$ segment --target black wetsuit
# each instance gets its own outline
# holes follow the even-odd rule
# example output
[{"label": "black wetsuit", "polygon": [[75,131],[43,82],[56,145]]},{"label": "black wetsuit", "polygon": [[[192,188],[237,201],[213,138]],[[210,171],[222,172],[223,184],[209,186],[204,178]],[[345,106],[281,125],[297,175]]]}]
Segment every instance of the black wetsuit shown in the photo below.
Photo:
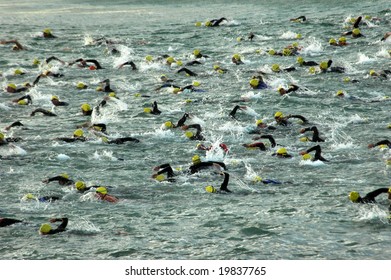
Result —
[{"label": "black wetsuit", "polygon": [[192,124],[187,126],[188,130],[189,128],[193,128],[197,130],[196,131],[195,135],[194,135],[188,138],[191,140],[205,140],[204,136],[201,135],[202,128],[201,127],[199,124]]},{"label": "black wetsuit", "polygon": [[315,151],[315,154],[313,160],[314,161],[318,160],[323,161],[329,161],[327,160],[321,156],[321,149],[320,145],[315,145],[317,146],[312,147],[305,152],[307,153],[311,153],[309,152]]},{"label": "black wetsuit", "polygon": [[68,186],[69,185],[73,185],[74,183],[74,181],[69,179],[62,176],[56,176],[45,180],[44,182],[48,183],[50,182],[57,181],[59,185],[64,185]]},{"label": "black wetsuit", "polygon": [[189,167],[189,172],[190,174],[194,174],[204,169],[207,169],[215,165],[215,164],[220,165],[224,170],[228,170],[226,169],[226,165],[222,162],[210,161],[206,161],[208,162],[201,162],[197,164],[194,164]]},{"label": "black wetsuit", "polygon": [[[388,193],[389,188],[380,188],[375,190],[371,192],[370,192],[363,197],[362,199],[360,196],[356,202],[359,203],[376,203],[375,198],[379,195],[383,193]],[[391,211],[391,208],[390,209]]]},{"label": "black wetsuit", "polygon": [[[258,148],[262,151],[266,151],[267,149],[267,148],[263,142],[255,142],[257,143],[247,144],[242,145],[248,148],[254,148],[254,147]],[[272,135],[263,135],[258,138],[259,139],[268,139],[270,141],[271,145],[271,147],[275,147],[276,145],[275,139],[274,139]]]},{"label": "black wetsuit", "polygon": [[316,142],[324,142],[324,139],[320,138],[319,136],[319,132],[316,126],[311,126],[313,127],[309,127],[301,130],[301,133],[303,133],[307,131],[313,131],[313,135],[311,140],[309,141]]},{"label": "black wetsuit", "polygon": [[307,123],[309,121],[306,118],[300,115],[288,115],[288,116],[281,118],[276,119],[277,124],[284,126],[288,126],[289,125],[288,120],[288,119],[293,118],[297,118],[303,121],[303,123]]},{"label": "black wetsuit", "polygon": [[45,234],[55,234],[60,232],[64,232],[66,229],[66,227],[68,223],[68,218],[63,218],[59,219],[56,219],[57,222],[59,220],[63,222],[55,229],[51,229],[48,233]]},{"label": "black wetsuit", "polygon": [[38,108],[34,110],[30,115],[31,116],[35,116],[36,113],[41,113],[45,115],[46,116],[57,116],[57,115],[49,111],[42,108]]},{"label": "black wetsuit", "polygon": [[23,221],[19,220],[10,218],[0,218],[0,227],[5,227],[16,223],[20,223]]}]

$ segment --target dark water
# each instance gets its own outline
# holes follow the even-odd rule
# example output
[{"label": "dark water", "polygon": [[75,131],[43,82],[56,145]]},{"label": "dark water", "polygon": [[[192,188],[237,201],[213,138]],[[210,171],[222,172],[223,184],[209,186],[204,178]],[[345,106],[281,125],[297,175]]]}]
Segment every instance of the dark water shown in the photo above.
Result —
[{"label": "dark water", "polygon": [[[10,101],[23,95],[0,92],[0,116],[2,128],[19,119],[25,127],[4,131],[6,137],[22,137],[22,141],[0,148],[1,216],[18,218],[29,222],[0,230],[2,259],[390,259],[387,195],[379,197],[377,205],[353,205],[346,196],[354,189],[362,194],[390,184],[390,172],[386,160],[390,155],[388,149],[368,149],[367,144],[390,138],[389,98],[390,78],[380,79],[369,75],[370,70],[390,70],[390,40],[379,41],[390,28],[390,3],[386,1],[330,1],[322,3],[315,1],[249,1],[242,3],[231,1],[209,3],[202,1],[75,1],[42,3],[38,1],[0,1],[1,39],[16,39],[29,50],[18,52],[10,51],[11,45],[0,45],[0,67],[2,89],[10,83],[32,82],[42,71],[49,69],[64,74],[61,78],[42,78],[37,86],[30,90],[33,105],[19,106]],[[272,133],[277,142],[295,156],[291,159],[281,159],[270,156],[277,148],[263,152],[245,149],[241,144],[254,142],[248,131],[259,118],[272,125],[276,111],[306,116],[311,125],[316,125],[325,141],[321,143],[322,154],[329,162],[306,162],[298,153],[316,144],[300,141],[300,129],[307,126],[295,121],[288,128],[280,127]],[[169,162],[177,172],[186,171],[195,153],[205,160],[224,161],[231,176],[229,186],[233,193],[228,195],[213,195],[204,191],[206,185],[220,186],[223,177],[209,171],[190,176],[179,176],[175,183],[159,182],[151,178],[154,166]],[[83,132],[91,140],[83,143],[65,143],[53,139],[57,137],[70,137],[77,126],[88,121],[105,123],[112,137],[133,136],[142,142],[108,146],[87,129]],[[114,186],[109,192],[121,199],[117,204],[96,201],[91,194],[81,195],[72,188],[41,181],[65,172],[74,180],[83,180],[89,185]],[[207,152],[196,150],[197,141],[189,141],[181,130],[161,130],[166,121],[176,122],[187,111],[193,117],[185,123],[201,123],[206,146],[225,142],[231,150],[226,156],[217,148]],[[345,67],[345,73],[309,73],[309,67],[299,67],[294,56],[269,56],[266,51],[270,49],[280,50],[296,41],[302,47],[300,53],[306,60],[321,61],[333,60],[333,66]],[[199,75],[193,78],[177,72],[179,66],[170,67],[160,62],[148,63],[144,57],[168,54],[185,63],[193,59],[193,49],[199,49],[210,58],[200,60],[203,64],[187,67]],[[360,15],[380,18],[366,21],[360,28],[365,37],[356,39],[347,36],[349,47],[333,47],[328,44],[330,38],[339,38],[349,24],[349,19]],[[119,99],[110,99],[99,115],[88,117],[81,115],[80,107],[84,102],[96,106],[108,94],[95,91],[100,81],[108,78]],[[48,65],[32,66],[34,58],[42,61],[53,55],[67,62],[80,58],[97,59],[105,69],[93,71],[83,68],[65,66],[54,61]],[[68,232],[44,238],[38,234],[38,227],[50,218],[68,216]],[[157,91],[162,73],[183,86],[199,80],[201,92],[174,94],[168,89]],[[256,71],[264,71],[269,89],[253,91],[247,84]],[[20,200],[26,193],[61,196],[61,200],[51,204]],[[121,54],[110,54],[106,45],[91,45],[92,40],[103,36],[112,39]],[[195,23],[225,16],[229,21],[216,28],[196,27]],[[287,87],[291,83],[298,84],[300,90],[281,97],[276,91],[279,86]],[[54,111],[58,117],[29,116],[36,107]],[[275,74],[270,69],[277,62],[282,68],[293,66],[298,69],[293,72]],[[163,114],[156,116],[143,113],[156,100]],[[238,111],[236,121],[227,116],[236,104],[248,106],[248,111]],[[44,28],[50,28],[57,38],[52,40],[37,38]],[[277,185],[254,182],[256,176],[278,180],[284,183]],[[54,94],[70,106],[53,108],[50,99]],[[128,60],[133,60],[139,70],[117,66]],[[237,52],[245,64],[234,65],[230,58]],[[288,20],[306,14],[308,22],[295,23]],[[220,75],[212,69],[217,63],[229,71]],[[90,87],[81,91],[76,88],[77,82],[83,82]],[[22,76],[13,75],[15,69],[22,69],[27,73]],[[336,98],[337,90],[343,90],[348,97]],[[256,35],[252,42],[246,39],[250,31]],[[360,82],[346,82],[346,77]],[[243,97],[250,101],[235,102]]]}]

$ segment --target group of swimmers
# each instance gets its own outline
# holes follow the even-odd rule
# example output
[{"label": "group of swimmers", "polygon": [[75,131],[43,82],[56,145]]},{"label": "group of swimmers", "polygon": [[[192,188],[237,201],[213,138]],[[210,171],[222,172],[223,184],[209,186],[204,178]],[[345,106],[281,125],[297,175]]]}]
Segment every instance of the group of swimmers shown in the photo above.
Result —
[{"label": "group of swimmers", "polygon": [[[320,135],[317,126],[311,125],[308,119],[301,115],[293,114],[285,115],[279,111],[274,114],[275,125],[267,125],[262,119],[256,120],[256,127],[249,133],[258,135],[255,140],[267,139],[269,143],[257,142],[241,145],[246,148],[254,148],[262,151],[271,150],[273,156],[281,158],[290,158],[294,156],[288,153],[287,149],[278,144],[272,134],[279,127],[291,127],[290,119],[299,119],[306,127],[301,129],[299,133],[313,132],[312,138],[303,137],[303,141],[316,142],[316,145],[299,153],[303,160],[308,160],[328,162],[321,154],[321,143],[326,141]],[[205,191],[212,193],[232,193],[228,187],[230,175],[224,162],[208,161],[201,161],[200,156],[196,155],[192,157],[192,163],[186,172],[182,172],[181,175],[191,175],[204,170],[212,170],[214,174],[225,177],[219,189],[209,185],[205,187]],[[114,144],[122,144],[128,142],[137,143],[141,140],[131,137],[110,138],[106,131],[106,123],[86,123],[75,130],[72,137],[59,137],[54,140],[68,142],[84,142],[89,140],[84,135],[83,128],[87,127],[105,143]],[[27,83],[21,86],[10,83],[3,90],[9,94],[22,93],[24,95],[11,101],[19,105],[30,105],[34,102],[28,92],[39,83],[41,79],[47,77],[62,78],[62,74],[51,70],[47,70],[38,74],[31,84]],[[88,186],[82,181],[75,182],[67,177],[62,175],[44,180],[45,184],[56,180],[61,185],[72,186],[78,192],[94,191],[96,199],[112,202],[118,202],[118,198],[108,194],[108,187],[100,186]],[[340,67],[332,67],[332,60],[318,62],[312,61],[306,61],[300,56],[300,49],[295,43],[280,52],[269,50],[269,55],[292,56],[297,56],[297,62],[301,66],[319,67],[320,72],[328,72],[343,73],[344,69]],[[176,124],[170,121],[164,122],[164,129],[171,129],[179,128],[185,131],[185,135],[188,139],[203,142],[206,138],[202,133],[203,129],[199,123],[185,124],[186,120],[191,118],[191,114],[185,113]],[[109,94],[97,106],[92,108],[89,104],[82,104],[81,113],[86,116],[91,116],[94,111],[97,115],[110,98],[118,98],[110,83],[110,79],[104,79],[97,91]],[[79,58],[67,63],[56,57],[52,56],[45,59],[46,64],[54,60],[65,66],[71,66],[75,65],[80,68],[86,68],[93,71],[104,69],[101,63],[94,59]],[[176,174],[170,164],[165,163],[153,168],[156,172],[151,176],[158,181],[164,181],[175,182]],[[363,198],[356,192],[350,193],[349,197],[352,202],[371,203],[375,202],[375,197],[382,193],[388,193],[388,197],[391,198],[391,189],[383,188],[367,194]],[[156,91],[166,88],[172,88],[176,94],[186,91],[191,92],[197,91],[198,81],[190,85],[178,86],[166,77],[162,76],[163,85],[157,87]],[[68,222],[68,218],[54,218],[50,223],[61,222],[58,228],[52,229],[49,223],[42,225],[40,230],[41,234],[52,234],[64,231]],[[256,90],[261,90],[271,87],[264,81],[264,73],[258,73],[250,79],[249,88]],[[201,60],[210,59],[209,55],[203,54],[199,49],[193,50],[194,60],[185,64],[188,66],[202,64]],[[357,31],[361,21],[359,16],[353,25],[353,30],[342,35],[354,38],[363,37],[360,30]],[[24,51],[28,50],[24,45],[23,47],[17,39],[0,41],[1,44],[13,44],[12,51]],[[288,88],[278,87],[279,95],[285,95],[300,90],[299,86],[291,83]],[[162,113],[158,106],[157,101],[153,101],[150,108],[144,108],[145,113],[158,116]],[[0,132],[0,145],[4,146],[23,139],[8,137]],[[208,27],[218,27],[229,20],[223,18],[209,20],[204,25]],[[50,102],[55,106],[69,106],[72,101],[63,101],[57,96],[53,95]],[[282,68],[276,64],[271,69],[273,73],[296,71],[296,67]],[[54,196],[45,196],[37,198],[31,196],[27,199],[37,199],[43,202],[52,202],[61,198]],[[169,65],[173,63],[180,65],[179,61],[175,61],[171,56],[164,55],[158,60]],[[31,113],[32,117],[39,112],[47,116],[57,116],[52,112],[38,107]],[[195,77],[199,75],[186,67],[181,67],[176,73],[184,73],[188,76]],[[1,226],[7,226],[21,221],[16,219],[8,218],[1,218]],[[236,114],[240,110],[246,110],[248,107],[239,105],[234,107],[229,116],[237,120]],[[133,71],[137,71],[138,67],[133,60],[121,64],[118,69],[129,65]],[[234,54],[231,58],[231,62],[236,65],[244,64],[239,54]],[[43,39],[52,39],[56,38],[48,28],[42,31]],[[4,129],[5,132],[13,127],[24,126],[20,121],[16,121]],[[305,15],[291,20],[293,22],[307,22]],[[228,70],[215,65],[214,69],[219,73],[224,73]],[[227,154],[229,150],[226,144],[222,143],[218,146]],[[197,150],[206,150],[211,149],[200,142]],[[387,78],[390,73],[386,70],[377,75]],[[257,37],[252,31],[248,37],[251,42]],[[78,83],[77,88],[81,90],[86,89],[87,85]],[[281,183],[274,180],[264,180],[264,183]],[[340,38],[338,46],[345,46],[343,38]],[[391,33],[387,33],[382,37],[383,42],[389,37]],[[148,62],[153,59],[145,57]],[[371,76],[377,76],[375,71]],[[330,44],[335,45],[331,39]],[[314,156],[309,155],[314,151]]]}]

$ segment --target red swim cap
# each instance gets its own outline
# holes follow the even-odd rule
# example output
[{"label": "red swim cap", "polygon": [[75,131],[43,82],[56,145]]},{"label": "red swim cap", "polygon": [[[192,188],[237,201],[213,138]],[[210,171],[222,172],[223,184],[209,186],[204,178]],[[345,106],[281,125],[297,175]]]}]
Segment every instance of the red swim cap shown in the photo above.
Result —
[{"label": "red swim cap", "polygon": [[223,143],[222,143],[218,145],[221,147],[219,148],[222,148],[227,154],[229,150],[227,145]]},{"label": "red swim cap", "polygon": [[89,65],[89,70],[96,70],[96,66],[92,65],[90,67]]}]

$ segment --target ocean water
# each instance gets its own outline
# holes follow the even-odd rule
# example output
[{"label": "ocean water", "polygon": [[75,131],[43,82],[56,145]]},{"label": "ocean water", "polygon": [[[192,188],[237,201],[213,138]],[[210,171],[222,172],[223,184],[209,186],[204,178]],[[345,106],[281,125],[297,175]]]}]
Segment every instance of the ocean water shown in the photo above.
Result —
[{"label": "ocean water", "polygon": [[[348,200],[348,193],[354,189],[363,195],[377,188],[390,186],[390,167],[385,163],[390,154],[388,149],[368,149],[366,145],[390,138],[390,77],[383,79],[369,76],[369,70],[390,70],[391,40],[379,41],[391,26],[390,1],[245,1],[196,1],[34,1],[0,1],[0,40],[16,39],[28,50],[16,52],[11,50],[11,45],[0,45],[0,120],[1,130],[18,119],[24,126],[1,131],[8,137],[21,137],[21,141],[0,148],[0,216],[21,219],[26,223],[1,228],[0,259],[111,260],[145,259],[190,260],[212,259],[319,260],[391,259],[391,246],[389,241],[388,202],[386,195],[380,196],[376,205],[355,205]],[[254,142],[247,130],[259,118],[273,126],[275,111],[306,116],[308,125],[292,120],[291,125],[270,132],[280,146],[286,147],[294,158],[282,159],[271,156],[277,147],[264,151],[246,149],[241,144]],[[230,175],[229,188],[232,194],[220,195],[207,193],[204,188],[208,185],[220,186],[223,177],[208,170],[190,176],[184,174],[195,154],[206,160],[224,161]],[[117,145],[106,144],[85,128],[87,142],[65,143],[54,139],[58,137],[71,137],[76,127],[88,121],[105,123],[111,137],[135,137],[142,142]],[[83,180],[89,185],[113,186],[108,191],[121,200],[114,204],[95,200],[90,192],[82,196],[72,188],[41,181],[66,172],[74,181]],[[299,52],[306,60],[321,61],[333,60],[333,66],[345,67],[345,73],[309,73],[309,67],[299,67],[294,56],[269,56],[268,49],[281,50],[295,41],[302,47]],[[305,162],[298,153],[318,143],[300,142],[300,128],[316,125],[325,141],[321,143],[322,154],[329,162]],[[4,90],[9,83],[21,84],[32,81],[47,68],[64,76],[43,78],[29,93],[34,103],[27,106],[17,105],[11,101],[24,93],[9,93]],[[159,61],[149,63],[145,58],[148,54],[155,58],[167,54],[185,63],[194,59],[192,54],[195,48],[210,57],[200,59],[201,65],[185,66],[199,75],[194,78],[178,72],[180,65],[169,66]],[[186,111],[193,116],[185,124],[200,123],[206,140],[190,141],[181,129],[162,130],[165,121],[177,122]],[[348,47],[328,46],[329,39],[349,30],[350,19],[359,16],[371,16],[360,28],[365,37],[356,39],[347,36]],[[80,107],[84,102],[96,107],[107,94],[95,90],[103,79],[109,79],[118,99],[110,99],[99,115],[82,116]],[[32,65],[34,58],[43,61],[51,55],[68,62],[81,58],[98,60],[104,69],[93,71],[52,61],[49,65]],[[53,217],[69,217],[67,232],[45,237],[38,234],[39,226]],[[181,87],[200,81],[199,91],[176,94],[166,88],[156,91],[163,73]],[[178,174],[176,182],[159,182],[151,178],[154,167],[169,162]],[[20,200],[26,193],[61,196],[61,200],[51,203]],[[248,81],[259,71],[265,72],[267,90],[252,90]],[[216,147],[223,142],[231,149],[227,155],[217,148],[207,152],[195,149],[199,143]],[[109,46],[93,44],[93,40],[103,37],[113,40],[119,53],[110,53]],[[221,17],[228,18],[220,27],[209,28],[194,24]],[[291,83],[298,84],[300,90],[281,97],[276,91],[279,86],[287,87]],[[275,62],[283,68],[295,66],[296,72],[273,73],[270,69]],[[29,115],[36,108],[52,109],[58,116]],[[68,107],[53,107],[50,101],[52,94],[69,103]],[[50,28],[57,39],[46,40],[38,37],[44,28]],[[157,115],[143,113],[156,100],[162,113]],[[237,111],[237,121],[228,116],[235,105],[249,106],[246,111]],[[254,182],[255,176],[282,181],[279,185]],[[244,64],[234,65],[230,59],[234,53],[240,54]],[[117,66],[131,59],[139,70]],[[302,24],[288,20],[305,14],[308,20]],[[212,69],[216,63],[229,71],[222,75]],[[336,98],[338,89],[346,92],[347,98]],[[76,88],[79,81],[90,87],[82,91]],[[14,69],[22,69],[26,75],[14,75]],[[246,40],[250,31],[256,35],[253,41]],[[345,78],[359,81],[346,83]]]}]

